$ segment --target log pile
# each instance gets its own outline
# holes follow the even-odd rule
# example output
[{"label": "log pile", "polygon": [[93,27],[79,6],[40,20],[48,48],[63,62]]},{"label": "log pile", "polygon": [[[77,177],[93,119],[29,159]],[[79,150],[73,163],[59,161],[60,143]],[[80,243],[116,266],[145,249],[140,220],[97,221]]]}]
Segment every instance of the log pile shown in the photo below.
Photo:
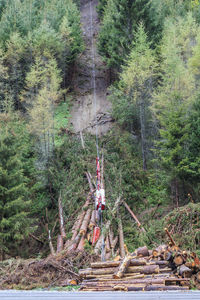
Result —
[{"label": "log pile", "polygon": [[180,250],[176,245],[171,246],[163,245],[159,245],[156,249],[150,250],[145,246],[137,249],[131,254],[127,254],[123,259],[110,261],[92,263],[90,268],[80,270],[79,275],[82,279],[81,287],[80,290],[85,291],[114,291],[118,290],[129,291],[154,291],[177,290],[188,290],[192,285],[191,278],[197,287],[200,276],[200,262],[195,254]]}]

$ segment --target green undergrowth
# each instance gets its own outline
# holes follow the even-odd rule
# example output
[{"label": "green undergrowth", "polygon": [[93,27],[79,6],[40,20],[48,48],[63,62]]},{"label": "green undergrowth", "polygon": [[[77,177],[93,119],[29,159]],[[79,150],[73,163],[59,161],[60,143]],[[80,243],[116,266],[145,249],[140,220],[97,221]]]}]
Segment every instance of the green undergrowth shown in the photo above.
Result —
[{"label": "green undergrowth", "polygon": [[142,233],[132,221],[127,221],[124,227],[125,240],[131,251],[140,246],[145,245],[149,246],[149,248],[153,248],[162,243],[166,243],[169,241],[163,229],[167,227],[176,243],[183,249],[187,250],[194,251],[200,256],[200,216],[200,203],[194,204],[189,202],[189,204],[178,208],[173,210],[161,218],[156,217],[152,218],[149,214],[149,221],[146,215],[146,221],[141,220],[147,233]]}]

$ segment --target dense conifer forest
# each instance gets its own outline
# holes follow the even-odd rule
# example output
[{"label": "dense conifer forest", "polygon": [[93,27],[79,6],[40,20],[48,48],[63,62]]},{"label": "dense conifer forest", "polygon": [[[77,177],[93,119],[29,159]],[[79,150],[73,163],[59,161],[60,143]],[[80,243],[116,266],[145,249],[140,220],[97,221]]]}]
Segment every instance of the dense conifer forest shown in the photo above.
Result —
[{"label": "dense conifer forest", "polygon": [[[120,207],[124,230],[125,241],[130,250],[144,244],[153,245],[162,241],[164,226],[169,225],[178,242],[188,249],[199,250],[200,236],[200,46],[200,4],[198,0],[99,0],[97,8],[100,25],[96,34],[98,54],[101,56],[108,80],[107,99],[112,105],[111,113],[112,121],[111,126],[105,134],[99,136],[100,153],[104,155],[104,170],[107,207],[104,217],[112,222],[114,228],[117,221],[110,211],[119,196],[128,203],[142,222],[146,230],[146,234],[140,234],[132,219],[123,206]],[[2,260],[12,257],[44,257],[49,253],[48,236],[45,227],[46,221],[52,233],[52,242],[56,245],[56,233],[60,227],[55,222],[58,217],[58,197],[62,197],[66,231],[69,236],[77,212],[85,201],[89,188],[85,173],[88,169],[91,174],[95,174],[96,145],[95,136],[83,130],[84,145],[83,149],[79,133],[74,132],[70,119],[72,106],[79,95],[75,83],[78,67],[87,47],[85,43],[80,11],[83,0],[0,0],[0,256]],[[34,239],[31,235],[38,238],[42,243]]]}]

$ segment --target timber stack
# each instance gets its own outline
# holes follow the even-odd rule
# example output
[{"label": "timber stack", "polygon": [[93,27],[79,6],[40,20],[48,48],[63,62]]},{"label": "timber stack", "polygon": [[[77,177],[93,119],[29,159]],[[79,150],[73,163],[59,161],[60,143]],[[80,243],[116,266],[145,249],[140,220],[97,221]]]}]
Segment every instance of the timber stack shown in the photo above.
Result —
[{"label": "timber stack", "polygon": [[80,291],[154,291],[177,290],[181,290],[185,291],[192,287],[191,282],[197,287],[200,282],[200,264],[199,260],[195,254],[180,250],[180,248],[175,245],[161,245],[153,250],[149,250],[146,246],[136,249],[133,254],[128,254],[122,259],[114,259],[113,261],[97,262],[91,263],[91,267],[87,269],[83,269],[79,271],[79,275],[82,279]]}]

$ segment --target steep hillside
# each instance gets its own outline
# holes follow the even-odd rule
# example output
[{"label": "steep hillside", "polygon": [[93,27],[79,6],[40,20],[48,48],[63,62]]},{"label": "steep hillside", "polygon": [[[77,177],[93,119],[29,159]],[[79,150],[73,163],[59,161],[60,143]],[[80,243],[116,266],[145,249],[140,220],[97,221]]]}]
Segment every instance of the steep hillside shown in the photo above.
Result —
[{"label": "steep hillside", "polygon": [[74,76],[75,78],[73,83],[75,90],[75,102],[71,111],[71,122],[75,132],[85,131],[94,134],[96,131],[95,124],[98,123],[98,133],[102,134],[107,132],[111,125],[112,118],[110,112],[111,105],[106,96],[108,84],[108,72],[106,67],[98,53],[96,43],[97,43],[99,28],[99,21],[96,9],[98,2],[97,0],[93,1],[86,0],[82,0],[80,5],[81,15],[81,20],[82,28],[86,49],[77,60],[77,64]]}]

